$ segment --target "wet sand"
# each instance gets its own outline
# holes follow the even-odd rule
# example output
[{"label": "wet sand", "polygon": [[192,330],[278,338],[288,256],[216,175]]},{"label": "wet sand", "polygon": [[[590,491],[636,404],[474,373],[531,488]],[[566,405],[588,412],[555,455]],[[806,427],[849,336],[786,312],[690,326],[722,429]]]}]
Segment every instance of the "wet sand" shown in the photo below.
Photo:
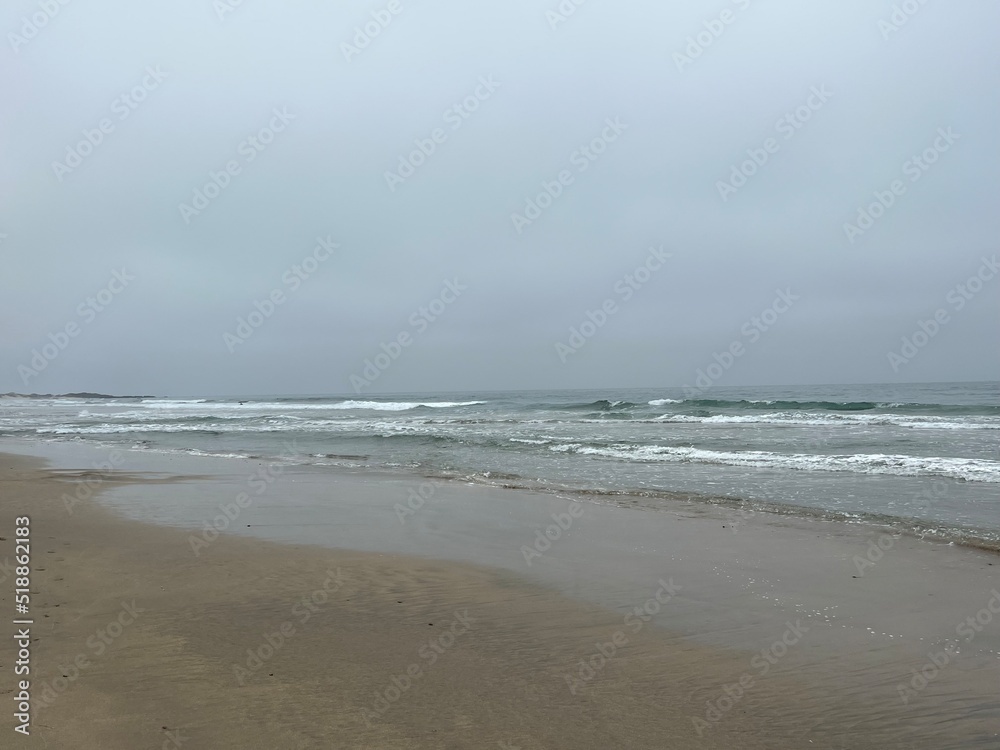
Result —
[{"label": "wet sand", "polygon": [[[0,562],[13,557],[14,517],[30,515],[32,532],[32,736],[15,735],[13,717],[3,731],[27,747],[133,748],[137,747],[442,748],[909,748],[994,747],[998,729],[998,616],[966,642],[955,634],[956,623],[988,606],[996,583],[996,555],[898,538],[873,567],[856,568],[871,534],[841,526],[731,515],[720,509],[676,508],[669,512],[575,505],[565,498],[435,484],[433,498],[411,515],[395,508],[422,480],[285,469],[254,499],[249,462],[176,461],[131,453],[111,471],[93,469],[94,461],[64,456],[48,469],[39,460],[6,455],[0,463]],[[962,650],[904,703],[898,687],[951,639]],[[537,557],[524,558],[554,512],[569,528]],[[225,504],[237,515],[217,537],[202,526]],[[14,688],[12,638],[0,649],[5,693]],[[98,495],[66,504],[63,496],[76,497],[88,472]],[[12,613],[13,577],[0,582],[0,605]]]}]

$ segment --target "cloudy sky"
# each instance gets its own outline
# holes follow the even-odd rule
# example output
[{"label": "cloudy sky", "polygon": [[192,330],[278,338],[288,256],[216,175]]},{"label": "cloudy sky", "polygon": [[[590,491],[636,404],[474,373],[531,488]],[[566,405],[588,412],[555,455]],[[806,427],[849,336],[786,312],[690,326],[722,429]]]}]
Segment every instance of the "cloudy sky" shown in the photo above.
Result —
[{"label": "cloudy sky", "polygon": [[167,3],[11,1],[0,11],[2,107],[0,392],[94,391],[164,395],[318,393],[380,392],[683,385],[720,360],[719,385],[878,382],[998,379],[999,274],[993,265],[999,246],[1000,5],[988,0],[896,4],[887,0],[715,0],[700,2],[509,0],[503,3],[385,1],[330,4],[300,0],[177,0]]}]

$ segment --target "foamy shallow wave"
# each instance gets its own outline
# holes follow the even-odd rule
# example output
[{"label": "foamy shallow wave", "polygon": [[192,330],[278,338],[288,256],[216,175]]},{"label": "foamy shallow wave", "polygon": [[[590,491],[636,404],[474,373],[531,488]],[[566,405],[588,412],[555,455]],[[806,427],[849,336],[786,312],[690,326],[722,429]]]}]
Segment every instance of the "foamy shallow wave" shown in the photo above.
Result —
[{"label": "foamy shallow wave", "polygon": [[579,443],[572,443],[570,444],[561,444],[549,447],[550,451],[562,453],[571,453],[580,451],[585,447]]},{"label": "foamy shallow wave", "polygon": [[393,402],[359,401],[351,400],[329,405],[328,408],[340,410],[351,409],[358,409],[392,411],[402,411],[420,407],[439,408],[449,408],[479,405],[487,403],[486,401],[446,402]]},{"label": "foamy shallow wave", "polygon": [[876,454],[828,455],[798,454],[783,454],[764,451],[716,451],[686,447],[620,444],[603,447],[585,446],[578,443],[549,446],[551,451],[604,457],[628,461],[701,463],[753,468],[848,472],[867,474],[886,474],[902,476],[940,476],[967,481],[1000,483],[1000,462],[987,460],[944,457],[922,457]]},{"label": "foamy shallow wave", "polygon": [[214,418],[198,421],[103,423],[46,427],[37,427],[34,432],[41,435],[101,435],[139,433],[254,433],[293,432],[327,434],[362,431],[370,435],[413,434],[436,436],[440,433],[432,427],[413,423],[350,419],[312,419],[306,420],[292,416],[249,421],[236,419]]},{"label": "foamy shallow wave", "polygon": [[207,403],[207,399],[142,399],[141,405],[148,408],[173,408],[191,405],[199,405]]},{"label": "foamy shallow wave", "polygon": [[648,401],[648,405],[653,406],[662,406],[670,404],[674,404],[683,403],[683,401],[681,400],[666,398],[661,398]]},{"label": "foamy shallow wave", "polygon": [[895,426],[920,429],[981,429],[996,430],[1000,429],[1000,419],[989,417],[969,418],[965,421],[957,422],[948,417],[881,414],[821,414],[805,412],[778,412],[759,414],[695,416],[669,413],[657,417],[655,421],[667,423],[724,424],[777,424],[811,426],[834,425]]},{"label": "foamy shallow wave", "polygon": [[[222,423],[172,424],[151,422],[138,424],[120,424],[106,423],[82,426],[52,427],[41,427],[34,431],[38,434],[67,435],[91,435],[143,433],[211,432],[215,433],[244,431],[249,428]],[[255,425],[252,430],[261,432],[280,431],[282,427],[270,427],[266,425]]]},{"label": "foamy shallow wave", "polygon": [[437,408],[453,408],[485,404],[485,401],[445,402],[403,402],[360,400],[348,400],[325,403],[275,402],[211,402],[203,400],[158,400],[142,402],[141,407],[160,410],[231,412],[275,411],[282,412],[362,409],[384,411],[404,411],[420,407]]}]

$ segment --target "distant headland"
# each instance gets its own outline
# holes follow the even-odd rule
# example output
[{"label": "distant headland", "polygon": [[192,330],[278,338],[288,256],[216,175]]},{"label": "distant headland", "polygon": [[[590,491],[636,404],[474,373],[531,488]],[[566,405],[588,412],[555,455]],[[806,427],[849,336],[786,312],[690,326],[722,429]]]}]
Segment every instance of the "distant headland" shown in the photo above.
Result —
[{"label": "distant headland", "polygon": [[9,392],[0,394],[0,398],[29,398],[33,399],[74,398],[78,399],[82,398],[93,399],[137,399],[156,398],[153,396],[123,396],[86,392],[55,394],[40,394],[36,393],[26,394]]}]

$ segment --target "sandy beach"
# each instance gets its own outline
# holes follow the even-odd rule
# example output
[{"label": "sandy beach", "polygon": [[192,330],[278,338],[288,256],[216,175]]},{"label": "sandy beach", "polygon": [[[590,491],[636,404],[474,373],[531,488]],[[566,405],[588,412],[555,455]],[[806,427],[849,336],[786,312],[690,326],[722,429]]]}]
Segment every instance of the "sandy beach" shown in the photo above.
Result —
[{"label": "sandy beach", "polygon": [[721,0],[717,2],[318,2],[23,0],[0,7],[7,46],[2,177],[0,322],[0,750],[1000,750],[1000,260],[997,38],[1000,2]]},{"label": "sandy beach", "polygon": [[[31,517],[30,738],[16,734],[9,711],[4,745],[47,748],[611,748],[944,748],[995,747],[999,708],[996,690],[1000,597],[993,601],[998,558],[989,552],[891,537],[882,557],[864,566],[872,530],[690,507],[650,510],[577,504],[567,498],[448,484],[411,514],[398,510],[416,479],[282,469],[259,500],[239,495],[264,468],[252,462],[182,461],[132,453],[110,470],[96,470],[99,456],[66,450],[43,459],[5,453],[0,464],[0,561],[14,559],[15,518]],[[1,655],[4,694],[16,693],[12,666],[19,656],[7,637]],[[236,516],[216,535],[202,523],[229,502]],[[934,652],[948,656],[924,684],[914,678]],[[990,617],[965,640],[955,629],[982,610]],[[14,575],[7,566],[0,602],[13,613]],[[564,523],[548,548],[536,532]],[[95,493],[79,493],[88,475]]]}]

